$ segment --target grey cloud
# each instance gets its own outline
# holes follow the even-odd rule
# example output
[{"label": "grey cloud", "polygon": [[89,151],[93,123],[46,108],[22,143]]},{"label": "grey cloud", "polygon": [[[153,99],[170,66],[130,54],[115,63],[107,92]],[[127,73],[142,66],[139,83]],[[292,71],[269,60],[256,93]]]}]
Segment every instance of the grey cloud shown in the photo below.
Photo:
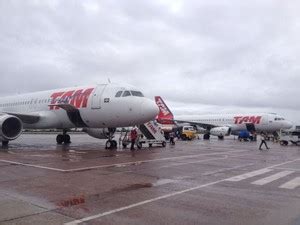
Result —
[{"label": "grey cloud", "polygon": [[121,1],[111,0],[98,1],[94,0],[79,1],[47,0],[30,0],[26,1],[12,0],[0,1],[0,72],[1,84],[0,95],[28,92],[32,91],[97,82],[104,82],[109,78],[115,82],[126,82],[140,87],[148,96],[161,95],[167,100],[180,105],[178,113],[206,112],[212,109],[216,111],[235,111],[239,109],[262,111],[271,110],[285,113],[300,123],[300,118],[296,113],[300,107],[296,100],[300,95],[298,85],[300,81],[300,69],[298,61],[300,54],[299,36],[300,24],[298,15],[300,3],[295,0],[284,2],[280,0],[214,1],[194,0],[184,1],[156,0],[152,1],[142,0]]}]

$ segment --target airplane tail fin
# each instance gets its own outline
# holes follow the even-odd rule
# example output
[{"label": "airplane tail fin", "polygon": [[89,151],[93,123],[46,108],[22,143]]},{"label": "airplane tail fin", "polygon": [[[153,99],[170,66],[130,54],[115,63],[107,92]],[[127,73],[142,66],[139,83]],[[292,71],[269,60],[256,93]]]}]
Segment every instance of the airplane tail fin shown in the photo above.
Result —
[{"label": "airplane tail fin", "polygon": [[160,96],[155,96],[155,101],[159,108],[159,113],[156,119],[158,123],[165,124],[174,124],[174,117],[172,112],[171,111]]}]

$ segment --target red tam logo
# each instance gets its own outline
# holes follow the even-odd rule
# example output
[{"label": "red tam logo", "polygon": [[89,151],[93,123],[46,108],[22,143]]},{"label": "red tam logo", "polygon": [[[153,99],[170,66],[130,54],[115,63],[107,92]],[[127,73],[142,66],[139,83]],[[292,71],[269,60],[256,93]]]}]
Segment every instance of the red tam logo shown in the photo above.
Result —
[{"label": "red tam logo", "polygon": [[234,118],[234,123],[237,124],[242,124],[246,123],[259,124],[261,123],[262,116],[237,116],[235,117]]},{"label": "red tam logo", "polygon": [[59,107],[54,105],[57,104],[70,104],[76,107],[77,108],[86,108],[87,106],[88,100],[90,96],[94,89],[95,88],[89,88],[87,89],[73,90],[65,92],[58,92],[54,93],[51,95],[52,101],[51,100],[50,110],[55,110],[59,109]]}]

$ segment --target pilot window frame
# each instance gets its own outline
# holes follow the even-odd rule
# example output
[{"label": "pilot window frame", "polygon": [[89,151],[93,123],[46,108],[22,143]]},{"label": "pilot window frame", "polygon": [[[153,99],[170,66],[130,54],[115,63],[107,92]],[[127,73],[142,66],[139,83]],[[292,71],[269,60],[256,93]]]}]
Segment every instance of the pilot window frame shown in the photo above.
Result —
[{"label": "pilot window frame", "polygon": [[136,91],[132,90],[130,91],[132,96],[139,97],[144,97],[143,93],[139,91]]},{"label": "pilot window frame", "polygon": [[123,93],[123,91],[118,91],[115,96],[117,98],[121,97]]},{"label": "pilot window frame", "polygon": [[130,91],[127,91],[127,90],[123,92],[122,97],[125,97],[132,96]]}]

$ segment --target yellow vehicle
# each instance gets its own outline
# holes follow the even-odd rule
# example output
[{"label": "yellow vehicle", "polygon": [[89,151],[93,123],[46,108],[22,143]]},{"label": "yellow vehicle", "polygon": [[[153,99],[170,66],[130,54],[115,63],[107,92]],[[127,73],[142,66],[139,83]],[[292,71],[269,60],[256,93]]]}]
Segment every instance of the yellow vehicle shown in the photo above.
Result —
[{"label": "yellow vehicle", "polygon": [[195,137],[196,139],[197,133],[194,127],[192,126],[183,126],[180,133],[181,133],[180,136],[182,140],[193,140]]}]

